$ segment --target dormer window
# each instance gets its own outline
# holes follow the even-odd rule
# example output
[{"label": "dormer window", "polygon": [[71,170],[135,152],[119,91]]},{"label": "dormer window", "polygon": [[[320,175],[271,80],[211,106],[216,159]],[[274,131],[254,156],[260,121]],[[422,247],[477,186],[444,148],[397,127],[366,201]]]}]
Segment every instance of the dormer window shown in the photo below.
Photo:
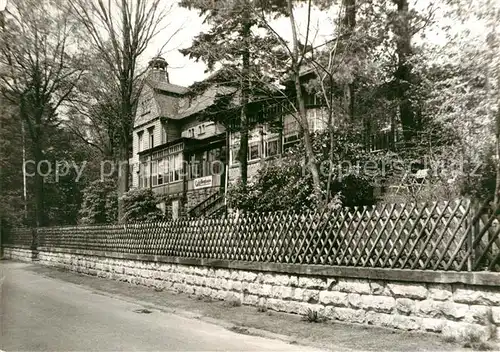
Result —
[{"label": "dormer window", "polygon": [[203,125],[199,125],[198,128],[199,129],[198,134],[200,135],[205,133],[205,125],[201,124]]}]

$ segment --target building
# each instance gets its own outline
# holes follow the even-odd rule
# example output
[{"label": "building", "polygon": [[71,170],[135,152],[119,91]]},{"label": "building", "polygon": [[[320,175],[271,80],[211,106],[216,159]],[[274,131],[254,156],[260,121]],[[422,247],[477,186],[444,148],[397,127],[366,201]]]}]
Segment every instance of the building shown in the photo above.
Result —
[{"label": "building", "polygon": [[174,218],[184,215],[202,202],[212,198],[219,200],[219,196],[224,190],[226,175],[225,165],[227,164],[226,132],[222,124],[202,119],[200,115],[216,103],[218,97],[233,94],[236,89],[215,84],[207,88],[203,94],[194,95],[188,88],[170,83],[167,62],[161,58],[155,58],[149,62],[149,72],[139,97],[133,131],[133,146],[131,163],[132,171],[132,188],[151,188],[162,200],[160,207]]},{"label": "building", "polygon": [[[142,188],[150,187],[162,200],[160,204],[163,210],[172,217],[210,215],[224,210],[224,194],[227,187],[239,179],[240,173],[237,155],[240,148],[239,122],[240,116],[238,79],[222,78],[213,76],[188,88],[169,83],[167,62],[161,58],[155,58],[149,64],[149,72],[140,96],[134,125],[132,166],[133,170],[132,186]],[[266,162],[281,155],[300,140],[300,127],[293,109],[295,97],[294,85],[285,83],[285,88],[275,96],[270,92],[259,97],[253,96],[248,106],[249,131],[248,166],[248,176],[250,180]],[[326,128],[328,119],[326,110],[317,97],[303,89],[310,132],[320,131]],[[308,70],[300,78],[305,81],[314,78],[314,71]],[[370,151],[379,146],[378,139],[369,142]],[[388,138],[383,134],[382,142]]]},{"label": "building", "polygon": [[[300,140],[300,127],[295,113],[288,106],[287,102],[281,102],[269,108],[262,108],[256,112],[256,115],[252,120],[249,132],[248,155],[248,175],[249,179],[256,175],[257,171],[270,160],[279,157]],[[240,134],[235,127],[228,133],[230,154],[228,173],[229,184],[235,182],[239,177],[240,172],[239,167],[239,162],[237,157],[240,146]],[[322,105],[312,101],[306,105],[308,123],[311,132],[317,132],[326,129],[328,119],[326,110]],[[265,115],[261,117],[258,115]]]}]

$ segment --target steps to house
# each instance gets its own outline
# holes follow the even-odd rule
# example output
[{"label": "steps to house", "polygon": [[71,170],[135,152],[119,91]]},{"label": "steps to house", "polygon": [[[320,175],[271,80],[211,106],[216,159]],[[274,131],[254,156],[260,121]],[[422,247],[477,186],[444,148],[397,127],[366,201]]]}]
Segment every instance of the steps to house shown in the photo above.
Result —
[{"label": "steps to house", "polygon": [[213,194],[188,211],[188,217],[205,217],[223,215],[221,214],[225,213],[226,207],[224,200],[224,193],[222,189],[221,190]]}]

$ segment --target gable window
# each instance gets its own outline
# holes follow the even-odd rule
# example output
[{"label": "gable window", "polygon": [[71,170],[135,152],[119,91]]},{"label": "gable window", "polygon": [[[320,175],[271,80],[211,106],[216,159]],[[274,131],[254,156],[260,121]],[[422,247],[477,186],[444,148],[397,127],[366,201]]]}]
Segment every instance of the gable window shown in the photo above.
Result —
[{"label": "gable window", "polygon": [[149,148],[153,148],[154,146],[154,127],[148,129],[149,141]]},{"label": "gable window", "polygon": [[151,112],[151,108],[150,107],[152,102],[152,98],[151,97],[147,97],[143,99],[141,103],[141,116],[143,116],[150,113]]},{"label": "gable window", "polygon": [[198,128],[199,130],[198,134],[200,134],[200,135],[205,133],[205,125],[201,124],[203,125],[199,125]]}]

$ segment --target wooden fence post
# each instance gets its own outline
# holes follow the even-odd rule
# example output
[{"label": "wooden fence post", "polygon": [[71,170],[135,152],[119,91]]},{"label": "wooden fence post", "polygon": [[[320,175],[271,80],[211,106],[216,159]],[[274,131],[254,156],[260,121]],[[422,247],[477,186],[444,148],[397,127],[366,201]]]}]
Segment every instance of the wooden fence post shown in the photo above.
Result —
[{"label": "wooden fence post", "polygon": [[466,249],[466,253],[471,253],[467,259],[467,271],[472,271],[472,266],[474,262],[474,251],[473,246],[476,227],[476,224],[471,224],[474,220],[475,214],[479,209],[476,210],[476,204],[472,204],[470,208],[474,210],[468,213],[468,218],[466,221],[465,228],[470,230],[465,235],[467,236]]}]

